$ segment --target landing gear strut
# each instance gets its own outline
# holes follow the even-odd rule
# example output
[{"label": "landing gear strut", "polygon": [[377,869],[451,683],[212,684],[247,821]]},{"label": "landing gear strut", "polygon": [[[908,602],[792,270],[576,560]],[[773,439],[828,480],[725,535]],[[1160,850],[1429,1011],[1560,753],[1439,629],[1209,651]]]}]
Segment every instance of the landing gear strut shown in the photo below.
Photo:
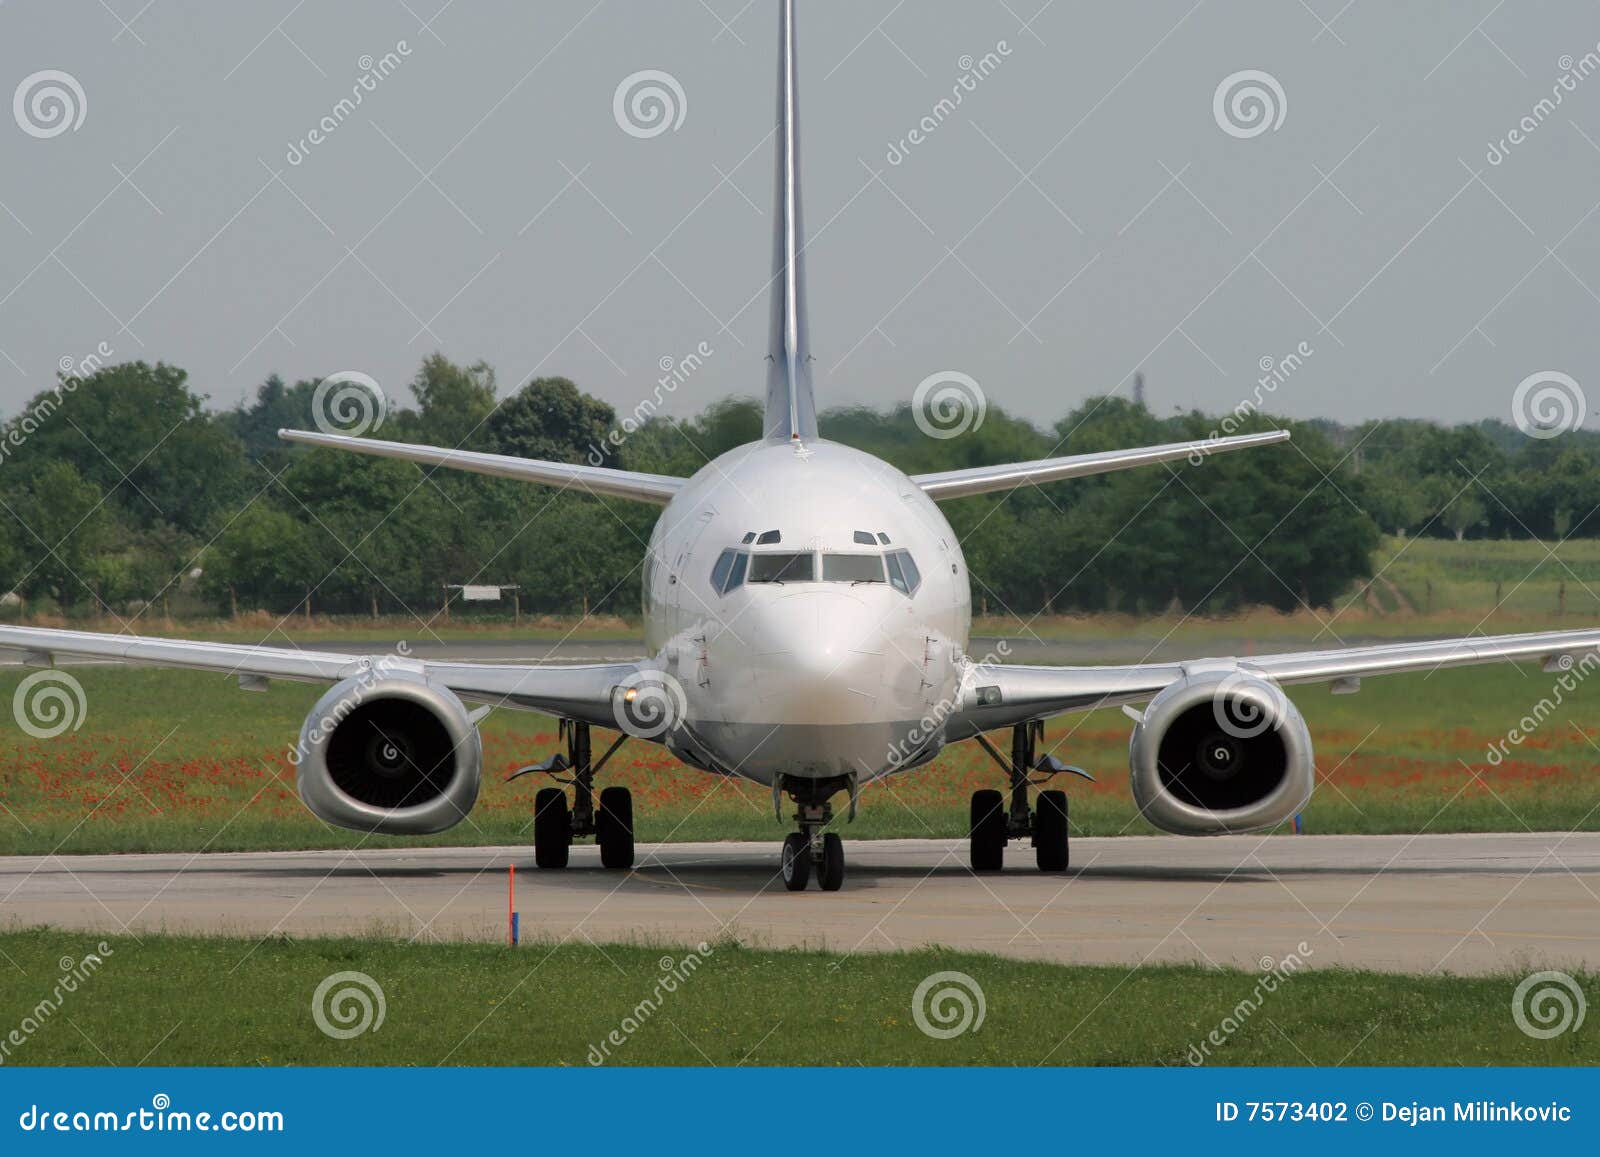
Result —
[{"label": "landing gear strut", "polygon": [[781,874],[786,890],[798,892],[806,890],[814,870],[821,890],[838,891],[844,883],[845,862],[842,838],[836,833],[825,830],[833,821],[831,796],[841,790],[853,790],[853,784],[832,780],[810,781],[786,780],[781,776],[774,785],[774,797],[781,806],[781,793],[787,790],[797,803],[795,818],[800,830],[787,836],[782,847]]},{"label": "landing gear strut", "polygon": [[[589,723],[562,719],[559,733],[567,742],[567,753],[517,771],[510,779],[537,772],[549,775],[557,783],[574,787],[571,805],[564,787],[543,788],[536,794],[534,823],[535,861],[540,869],[567,868],[573,839],[595,836],[604,868],[624,870],[632,867],[634,860],[633,810],[630,789],[612,786],[599,793],[599,807],[595,803],[594,780],[598,773],[628,737],[621,733],[597,762],[593,758]],[[570,779],[560,779],[560,773],[571,771]]]},{"label": "landing gear strut", "polygon": [[[1029,838],[1036,851],[1037,867],[1042,871],[1063,872],[1069,865],[1069,834],[1067,794],[1058,790],[1039,791],[1036,811],[1029,808],[1028,787],[1043,785],[1049,778],[1064,772],[1079,775],[1092,782],[1092,777],[1080,768],[1064,765],[1051,755],[1038,756],[1038,745],[1043,735],[1043,722],[1033,721],[1014,726],[1009,761],[981,734],[975,736],[982,747],[1007,774],[1010,797],[1009,809],[1000,790],[977,790],[971,797],[970,826],[970,858],[973,871],[994,872],[1002,870],[1005,846],[1012,839]],[[1043,778],[1031,779],[1034,772],[1042,773]]]}]

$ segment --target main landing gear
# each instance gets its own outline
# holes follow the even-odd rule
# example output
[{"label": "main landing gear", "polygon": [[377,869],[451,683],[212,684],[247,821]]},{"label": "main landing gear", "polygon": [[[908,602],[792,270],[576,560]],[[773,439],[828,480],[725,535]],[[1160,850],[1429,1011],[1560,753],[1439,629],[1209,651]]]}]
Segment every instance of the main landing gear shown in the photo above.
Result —
[{"label": "main landing gear", "polygon": [[[596,808],[594,778],[628,737],[621,733],[596,763],[593,759],[589,723],[561,720],[560,735],[567,740],[567,753],[519,770],[510,779],[538,772],[574,789],[570,807],[566,787],[547,787],[536,793],[534,825],[535,861],[540,869],[567,868],[573,839],[594,836],[605,868],[619,870],[631,869],[635,859],[632,793],[625,787],[608,787],[600,792]],[[562,772],[572,773],[568,779],[559,778]]]},{"label": "main landing gear", "polygon": [[845,862],[842,838],[836,833],[825,830],[833,821],[831,797],[842,789],[852,792],[851,819],[855,812],[853,782],[847,779],[810,780],[788,779],[780,775],[774,783],[774,805],[781,821],[781,798],[786,789],[797,804],[795,819],[800,830],[785,837],[781,854],[781,876],[787,890],[797,892],[807,888],[814,872],[822,891],[838,891],[844,883]]},{"label": "main landing gear", "polygon": [[[997,872],[1002,870],[1005,846],[1012,839],[1031,838],[1039,871],[1062,872],[1070,865],[1068,804],[1065,791],[1045,790],[1038,792],[1036,810],[1029,811],[1028,787],[1042,785],[1057,773],[1071,773],[1092,781],[1092,777],[1080,768],[1065,765],[1051,755],[1038,756],[1037,747],[1043,735],[1043,722],[1035,721],[1014,726],[1009,761],[981,734],[975,736],[982,747],[1007,774],[1011,796],[1008,810],[1003,794],[997,790],[979,790],[972,794],[970,810],[970,861],[974,872]],[[1031,779],[1033,772],[1043,773],[1041,779]]]}]

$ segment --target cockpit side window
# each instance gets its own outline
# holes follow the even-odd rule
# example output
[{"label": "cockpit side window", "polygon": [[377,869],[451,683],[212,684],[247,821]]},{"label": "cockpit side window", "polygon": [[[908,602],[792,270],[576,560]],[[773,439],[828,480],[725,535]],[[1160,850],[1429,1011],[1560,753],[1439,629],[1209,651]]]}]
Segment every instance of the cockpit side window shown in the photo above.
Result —
[{"label": "cockpit side window", "polygon": [[751,557],[748,578],[750,584],[816,582],[816,563],[814,553],[757,553]]},{"label": "cockpit side window", "polygon": [[730,549],[722,552],[713,568],[711,579],[713,589],[719,594],[725,592],[727,580],[738,552]]},{"label": "cockpit side window", "polygon": [[909,551],[902,550],[897,552],[910,594],[914,595],[920,586],[921,580],[920,573]]},{"label": "cockpit side window", "polygon": [[824,553],[823,558],[823,578],[824,582],[885,583],[883,556],[876,554],[850,554]]},{"label": "cockpit side window", "polygon": [[712,571],[711,581],[714,591],[721,595],[727,594],[744,584],[749,555],[745,552],[732,549],[727,549],[720,555]]},{"label": "cockpit side window", "polygon": [[872,533],[858,530],[853,533],[853,541],[855,544],[872,546],[876,544],[876,540]]},{"label": "cockpit side window", "polygon": [[720,593],[726,594],[741,587],[745,582],[749,559],[749,555],[744,552],[738,552],[735,558],[726,582]]},{"label": "cockpit side window", "polygon": [[910,553],[903,550],[889,552],[885,558],[890,583],[898,590],[909,596],[914,596],[920,584],[920,575]]}]

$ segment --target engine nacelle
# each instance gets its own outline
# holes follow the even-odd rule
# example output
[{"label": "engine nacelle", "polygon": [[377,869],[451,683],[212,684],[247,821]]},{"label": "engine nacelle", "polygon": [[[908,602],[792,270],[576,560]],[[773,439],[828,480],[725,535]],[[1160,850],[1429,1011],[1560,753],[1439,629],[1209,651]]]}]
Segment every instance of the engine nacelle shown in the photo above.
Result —
[{"label": "engine nacelle", "polygon": [[1235,669],[1191,674],[1167,687],[1151,701],[1130,740],[1131,787],[1136,804],[1148,822],[1165,831],[1185,835],[1229,834],[1271,828],[1296,814],[1310,798],[1315,780],[1312,744],[1304,719],[1277,684],[1259,675]]},{"label": "engine nacelle", "polygon": [[318,817],[339,827],[381,834],[416,835],[445,831],[465,818],[476,801],[481,781],[482,751],[480,735],[459,698],[448,689],[429,682],[420,674],[373,671],[348,679],[329,690],[308,715],[292,759],[298,764],[297,787],[304,803]]}]

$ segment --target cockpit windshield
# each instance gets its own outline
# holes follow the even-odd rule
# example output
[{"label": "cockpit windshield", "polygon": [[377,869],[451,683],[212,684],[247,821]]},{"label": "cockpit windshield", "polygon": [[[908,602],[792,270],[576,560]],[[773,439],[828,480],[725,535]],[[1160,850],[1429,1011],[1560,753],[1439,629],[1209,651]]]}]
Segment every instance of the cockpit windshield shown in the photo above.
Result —
[{"label": "cockpit windshield", "polygon": [[750,558],[748,582],[752,584],[816,582],[815,554],[807,553],[755,553]]},{"label": "cockpit windshield", "polygon": [[828,553],[823,555],[823,580],[827,582],[882,583],[886,581],[882,555],[875,554],[844,554]]}]

